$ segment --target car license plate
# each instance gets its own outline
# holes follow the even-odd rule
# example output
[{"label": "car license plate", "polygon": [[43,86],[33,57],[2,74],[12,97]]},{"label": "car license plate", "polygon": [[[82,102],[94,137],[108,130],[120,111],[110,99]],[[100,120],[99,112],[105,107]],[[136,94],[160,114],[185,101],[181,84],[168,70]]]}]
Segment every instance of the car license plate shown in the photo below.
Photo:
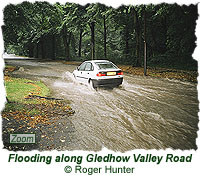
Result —
[{"label": "car license plate", "polygon": [[116,75],[116,72],[107,72],[108,77],[109,76]]}]

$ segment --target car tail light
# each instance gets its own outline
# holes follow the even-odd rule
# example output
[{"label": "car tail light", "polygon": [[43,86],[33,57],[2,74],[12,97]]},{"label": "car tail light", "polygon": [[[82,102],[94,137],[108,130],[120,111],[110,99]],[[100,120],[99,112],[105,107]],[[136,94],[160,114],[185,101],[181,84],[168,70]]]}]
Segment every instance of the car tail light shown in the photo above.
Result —
[{"label": "car tail light", "polygon": [[121,72],[118,72],[117,75],[123,75],[123,74],[122,70]]},{"label": "car tail light", "polygon": [[102,76],[106,76],[106,73],[102,72],[100,72],[95,76],[101,77]]}]

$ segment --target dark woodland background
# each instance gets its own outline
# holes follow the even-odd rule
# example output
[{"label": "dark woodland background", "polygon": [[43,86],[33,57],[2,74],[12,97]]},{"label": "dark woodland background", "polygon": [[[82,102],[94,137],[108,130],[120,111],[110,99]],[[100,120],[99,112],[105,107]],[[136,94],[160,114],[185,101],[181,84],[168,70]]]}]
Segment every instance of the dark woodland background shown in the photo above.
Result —
[{"label": "dark woodland background", "polygon": [[74,3],[58,4],[50,4],[47,2],[38,2],[32,3],[28,2],[24,2],[16,5],[10,4],[4,8],[4,24],[2,27],[5,52],[23,56],[45,59],[75,61],[80,61],[94,59],[107,59],[120,64],[127,64],[139,67],[143,66],[144,54],[144,40],[146,41],[147,49],[147,60],[148,66],[161,66],[195,70],[197,69],[197,62],[192,58],[192,54],[196,46],[195,41],[196,41],[195,30],[198,13],[197,5],[185,6],[187,5],[180,6],[176,4],[142,5],[133,6],[131,5],[127,6],[123,5],[116,9],[100,4],[89,4],[82,6]]}]

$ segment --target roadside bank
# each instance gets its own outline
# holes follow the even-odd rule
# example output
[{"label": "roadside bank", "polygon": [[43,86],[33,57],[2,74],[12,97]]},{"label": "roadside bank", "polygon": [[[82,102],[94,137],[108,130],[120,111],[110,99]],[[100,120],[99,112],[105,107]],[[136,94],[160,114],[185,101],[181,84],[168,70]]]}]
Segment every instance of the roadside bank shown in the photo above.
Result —
[{"label": "roadside bank", "polygon": [[[11,150],[28,150],[37,149],[42,150],[55,149],[59,149],[60,143],[68,142],[66,136],[68,134],[62,134],[63,129],[63,125],[69,128],[73,127],[71,123],[67,123],[67,118],[75,113],[71,108],[69,103],[61,99],[57,99],[52,97],[49,97],[50,91],[46,85],[40,81],[33,81],[28,79],[20,78],[16,78],[12,77],[12,72],[16,70],[16,67],[7,65],[4,71],[4,83],[6,88],[7,96],[7,102],[4,109],[1,114],[3,119],[2,128],[4,148]],[[10,144],[9,139],[9,133],[36,133],[36,144]]]},{"label": "roadside bank", "polygon": [[[175,79],[183,81],[187,81],[195,83],[197,83],[198,72],[194,71],[190,71],[174,69],[162,68],[148,68],[147,71],[147,76],[161,78]],[[119,68],[121,68],[123,72],[135,75],[143,76],[144,74],[144,68],[140,67],[134,67],[127,65],[119,65]]]}]

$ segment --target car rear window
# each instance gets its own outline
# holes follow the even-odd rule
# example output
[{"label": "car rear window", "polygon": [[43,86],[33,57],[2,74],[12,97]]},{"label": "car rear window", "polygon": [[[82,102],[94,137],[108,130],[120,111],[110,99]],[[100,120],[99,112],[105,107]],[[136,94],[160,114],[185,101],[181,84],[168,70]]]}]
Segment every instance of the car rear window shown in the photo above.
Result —
[{"label": "car rear window", "polygon": [[109,62],[97,62],[94,64],[96,64],[98,69],[117,69],[117,68],[113,63]]}]

